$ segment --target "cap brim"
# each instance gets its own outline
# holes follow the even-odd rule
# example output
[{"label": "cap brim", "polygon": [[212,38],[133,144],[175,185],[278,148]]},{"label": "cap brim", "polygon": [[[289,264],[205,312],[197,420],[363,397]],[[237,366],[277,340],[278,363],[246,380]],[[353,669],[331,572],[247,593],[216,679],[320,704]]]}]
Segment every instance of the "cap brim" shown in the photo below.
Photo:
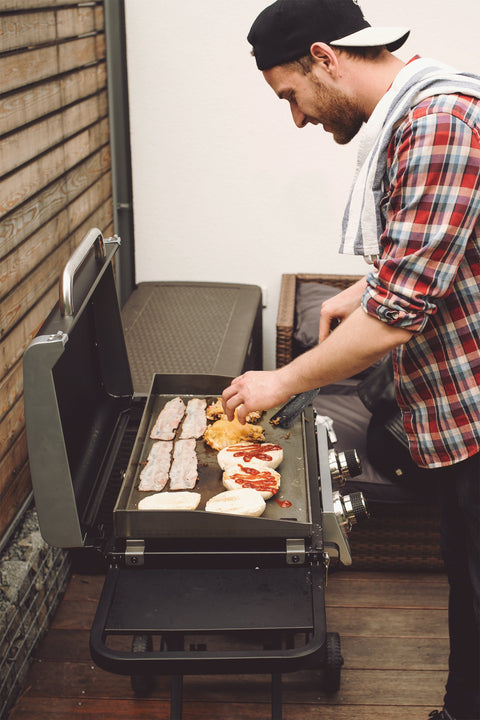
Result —
[{"label": "cap brim", "polygon": [[403,27],[368,27],[361,30],[329,43],[334,46],[353,47],[367,47],[386,46],[388,50],[393,51],[397,49],[403,45],[407,39],[410,33],[410,29]]}]

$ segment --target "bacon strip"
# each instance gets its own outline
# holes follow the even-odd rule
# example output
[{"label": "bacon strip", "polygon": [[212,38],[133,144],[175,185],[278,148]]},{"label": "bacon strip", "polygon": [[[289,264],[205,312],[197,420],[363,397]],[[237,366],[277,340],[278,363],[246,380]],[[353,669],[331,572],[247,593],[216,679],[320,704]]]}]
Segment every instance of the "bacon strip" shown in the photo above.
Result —
[{"label": "bacon strip", "polygon": [[179,396],[167,402],[159,414],[150,434],[151,439],[164,440],[172,440],[179,425],[185,413],[186,407],[184,402]]},{"label": "bacon strip", "polygon": [[140,482],[138,488],[139,491],[161,491],[165,486],[168,480],[171,461],[171,454],[173,447],[173,441],[161,441],[153,444],[147,459],[147,463],[140,474]]},{"label": "bacon strip", "polygon": [[197,466],[196,443],[195,439],[181,439],[176,441],[174,449],[173,460],[170,472],[170,490],[184,490],[193,489],[196,483],[198,475],[197,470]]},{"label": "bacon strip", "polygon": [[204,434],[207,425],[206,412],[206,399],[193,398],[188,401],[185,419],[183,423],[180,438],[184,439],[191,438],[199,438]]}]

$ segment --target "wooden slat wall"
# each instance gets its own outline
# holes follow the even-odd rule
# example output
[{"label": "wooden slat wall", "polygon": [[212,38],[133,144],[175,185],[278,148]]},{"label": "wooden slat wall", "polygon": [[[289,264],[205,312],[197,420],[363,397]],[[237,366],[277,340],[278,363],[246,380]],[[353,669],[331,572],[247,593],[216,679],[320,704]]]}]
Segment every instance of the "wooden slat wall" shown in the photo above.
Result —
[{"label": "wooden slat wall", "polygon": [[31,490],[24,422],[22,372],[23,352],[58,299],[58,276],[68,258],[90,227],[99,227],[107,236],[113,233],[112,191],[106,77],[103,2],[81,2],[70,0],[1,0],[0,5],[0,538],[5,534]]}]

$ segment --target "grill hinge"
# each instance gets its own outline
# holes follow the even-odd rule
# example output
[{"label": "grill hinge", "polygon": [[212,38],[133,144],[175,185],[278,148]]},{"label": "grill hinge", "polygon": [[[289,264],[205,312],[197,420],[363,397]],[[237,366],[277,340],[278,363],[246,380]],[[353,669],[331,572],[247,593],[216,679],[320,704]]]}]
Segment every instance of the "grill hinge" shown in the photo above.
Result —
[{"label": "grill hinge", "polygon": [[126,566],[144,566],[144,560],[145,544],[144,540],[126,540],[125,558],[125,562]]},{"label": "grill hinge", "polygon": [[286,539],[286,558],[287,564],[298,565],[303,565],[305,562],[305,541],[301,539]]}]

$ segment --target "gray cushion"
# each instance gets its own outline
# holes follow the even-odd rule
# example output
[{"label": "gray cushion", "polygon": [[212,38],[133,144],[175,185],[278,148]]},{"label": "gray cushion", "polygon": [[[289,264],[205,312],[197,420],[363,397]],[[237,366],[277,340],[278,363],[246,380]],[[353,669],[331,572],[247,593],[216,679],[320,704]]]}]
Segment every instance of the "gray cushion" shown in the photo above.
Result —
[{"label": "gray cushion", "polygon": [[320,311],[321,305],[324,301],[339,293],[338,288],[325,284],[314,282],[300,282],[297,287],[296,291],[295,306],[295,323],[293,337],[298,344],[299,350],[306,350],[311,348],[318,344]]},{"label": "gray cushion", "polygon": [[[329,416],[333,421],[333,427],[338,440],[335,446],[336,451],[342,451],[353,449],[357,450],[362,466],[362,474],[347,482],[344,493],[349,492],[362,491],[368,503],[401,503],[417,501],[415,493],[407,487],[394,482],[378,472],[371,464],[367,457],[366,442],[367,430],[371,415],[356,393],[355,388],[355,381],[349,380],[345,387],[340,384],[322,389],[312,405],[319,414]],[[333,394],[329,394],[331,390],[335,390]]]}]

